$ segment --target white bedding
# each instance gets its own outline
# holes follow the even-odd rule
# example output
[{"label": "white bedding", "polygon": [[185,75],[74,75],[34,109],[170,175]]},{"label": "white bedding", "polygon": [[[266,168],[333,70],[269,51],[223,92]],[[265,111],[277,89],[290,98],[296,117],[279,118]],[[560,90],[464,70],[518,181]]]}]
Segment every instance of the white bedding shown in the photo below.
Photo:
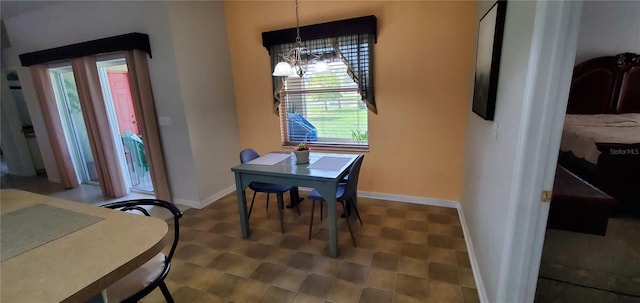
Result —
[{"label": "white bedding", "polygon": [[629,144],[640,143],[640,114],[634,113],[612,115],[608,114],[586,115],[566,115],[561,144],[560,149],[565,152],[570,151],[575,156],[583,159],[591,163],[596,164],[600,154],[595,143],[618,143]]}]

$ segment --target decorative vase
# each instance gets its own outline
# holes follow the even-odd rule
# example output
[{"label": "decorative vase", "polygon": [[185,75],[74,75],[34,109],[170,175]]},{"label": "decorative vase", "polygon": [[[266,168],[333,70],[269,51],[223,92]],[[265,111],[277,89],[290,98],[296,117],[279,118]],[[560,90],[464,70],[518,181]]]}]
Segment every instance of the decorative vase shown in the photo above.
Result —
[{"label": "decorative vase", "polygon": [[301,151],[294,151],[296,158],[296,163],[298,164],[302,164],[309,163],[309,150],[305,150]]}]

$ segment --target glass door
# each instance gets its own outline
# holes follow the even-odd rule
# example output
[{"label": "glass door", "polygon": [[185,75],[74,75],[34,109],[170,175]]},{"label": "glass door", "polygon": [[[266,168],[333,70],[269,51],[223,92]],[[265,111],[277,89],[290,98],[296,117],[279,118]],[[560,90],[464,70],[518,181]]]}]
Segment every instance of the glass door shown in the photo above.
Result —
[{"label": "glass door", "polygon": [[122,149],[119,151],[122,162],[127,164],[124,170],[127,172],[131,190],[149,193],[153,193],[154,189],[151,180],[147,158],[144,148],[144,139],[140,131],[135,113],[132,94],[130,89],[128,69],[124,57],[115,59],[98,61],[97,66],[106,107],[112,127],[112,133],[114,134],[116,142],[121,142]]},{"label": "glass door", "polygon": [[77,174],[81,183],[90,184],[99,184],[99,180],[94,160],[92,153],[79,99],[75,79],[70,65],[61,67],[49,69],[50,77],[53,85],[56,101],[59,108],[67,142]]}]

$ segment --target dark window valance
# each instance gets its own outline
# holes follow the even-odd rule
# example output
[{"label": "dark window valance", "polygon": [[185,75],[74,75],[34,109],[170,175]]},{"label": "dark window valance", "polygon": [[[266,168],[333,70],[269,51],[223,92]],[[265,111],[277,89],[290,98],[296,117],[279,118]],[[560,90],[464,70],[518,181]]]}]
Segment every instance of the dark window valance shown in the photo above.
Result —
[{"label": "dark window valance", "polygon": [[[374,14],[369,16],[359,17],[355,18],[329,22],[305,26],[300,27],[300,35],[304,41],[360,34],[373,34],[374,42],[377,42],[377,19]],[[296,27],[280,30],[265,32],[262,33],[263,45],[269,52],[271,46],[276,45],[295,42],[296,34]]]},{"label": "dark window valance", "polygon": [[127,34],[100,39],[44,50],[27,53],[19,55],[22,66],[30,66],[43,63],[67,59],[77,58],[92,55],[117,51],[138,49],[147,52],[151,58],[151,52],[149,38],[148,34],[138,33],[129,33]]}]

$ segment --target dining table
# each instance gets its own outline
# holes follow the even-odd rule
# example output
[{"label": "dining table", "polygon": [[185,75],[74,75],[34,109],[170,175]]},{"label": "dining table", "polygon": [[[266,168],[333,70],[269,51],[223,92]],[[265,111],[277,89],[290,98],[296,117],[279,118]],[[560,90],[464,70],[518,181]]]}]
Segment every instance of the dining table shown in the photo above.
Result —
[{"label": "dining table", "polygon": [[84,302],[97,296],[106,288],[144,264],[163,249],[168,237],[168,224],[161,219],[139,215],[14,189],[1,189],[0,194],[0,244],[2,260],[0,264],[0,302]]},{"label": "dining table", "polygon": [[300,187],[315,188],[326,202],[328,211],[328,218],[326,222],[329,234],[329,256],[338,257],[338,240],[336,206],[336,193],[339,182],[347,175],[350,167],[358,155],[309,152],[309,163],[297,163],[295,156],[290,152],[271,152],[251,161],[232,167],[235,177],[237,200],[242,238],[250,238],[251,232],[248,216],[245,190],[251,182],[260,182]]}]

